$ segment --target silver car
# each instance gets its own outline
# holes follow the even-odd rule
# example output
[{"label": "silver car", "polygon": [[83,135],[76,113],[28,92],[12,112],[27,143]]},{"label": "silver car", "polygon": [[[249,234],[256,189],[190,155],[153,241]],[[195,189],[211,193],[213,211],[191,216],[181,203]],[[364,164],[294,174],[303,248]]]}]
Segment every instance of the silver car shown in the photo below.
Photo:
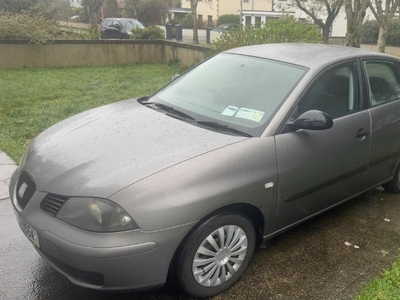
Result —
[{"label": "silver car", "polygon": [[291,44],[272,44],[238,48],[221,53],[176,78],[152,96],[110,104],[76,115],[53,126],[39,135],[31,142],[10,182],[10,196],[21,228],[38,252],[49,264],[75,284],[98,290],[130,290],[164,285],[168,276],[175,276],[184,291],[195,297],[205,297],[218,294],[233,285],[247,268],[256,245],[285,231],[374,187],[382,185],[392,192],[400,193],[400,84],[399,59],[386,55],[338,46]]}]

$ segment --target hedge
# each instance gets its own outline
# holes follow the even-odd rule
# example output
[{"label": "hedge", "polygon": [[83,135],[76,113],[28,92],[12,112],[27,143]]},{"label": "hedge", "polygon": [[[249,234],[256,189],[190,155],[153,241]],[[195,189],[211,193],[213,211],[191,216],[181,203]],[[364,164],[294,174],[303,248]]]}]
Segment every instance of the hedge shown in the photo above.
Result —
[{"label": "hedge", "polygon": [[[363,24],[361,37],[362,43],[376,44],[378,40],[379,32],[379,26],[378,21],[374,20],[372,21],[368,21]],[[387,45],[400,46],[400,20],[396,19],[392,19],[389,23],[389,25],[386,43]]]}]

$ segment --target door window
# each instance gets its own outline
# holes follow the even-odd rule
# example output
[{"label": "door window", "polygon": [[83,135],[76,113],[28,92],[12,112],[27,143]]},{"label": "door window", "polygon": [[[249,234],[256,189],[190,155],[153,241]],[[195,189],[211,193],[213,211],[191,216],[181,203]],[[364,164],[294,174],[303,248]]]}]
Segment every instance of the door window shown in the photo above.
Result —
[{"label": "door window", "polygon": [[359,110],[359,99],[357,74],[355,62],[354,64],[333,69],[328,71],[318,79],[312,87],[302,99],[299,104],[299,114],[311,110],[318,110],[329,114],[332,118],[336,118],[350,114]]},{"label": "door window", "polygon": [[392,63],[385,61],[364,61],[364,64],[368,79],[369,91],[369,101],[371,108],[376,106],[394,101],[400,98],[400,80],[399,75],[397,71],[397,67]]},{"label": "door window", "polygon": [[119,22],[115,20],[113,20],[111,27],[118,29],[121,29],[121,26]]}]

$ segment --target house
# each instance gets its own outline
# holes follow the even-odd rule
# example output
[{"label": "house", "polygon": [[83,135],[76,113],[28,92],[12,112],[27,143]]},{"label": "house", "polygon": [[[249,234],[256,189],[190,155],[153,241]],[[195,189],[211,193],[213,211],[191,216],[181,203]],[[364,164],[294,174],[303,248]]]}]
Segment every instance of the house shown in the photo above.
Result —
[{"label": "house", "polygon": [[[311,17],[310,17],[304,12],[290,2],[291,1],[284,0],[274,0],[274,10],[279,10],[290,15],[292,15],[297,19],[306,21],[310,23],[314,23]],[[342,37],[346,36],[347,24],[345,11],[343,6],[334,21],[331,28],[330,33],[330,37]],[[320,19],[324,20],[327,16],[321,13]]]},{"label": "house", "polygon": [[[230,14],[239,14],[241,7],[241,0],[213,0],[209,1],[205,0],[199,0],[197,8],[197,12],[199,21],[204,23],[208,26],[215,26],[219,16]],[[242,5],[243,11],[247,10],[272,11],[272,0],[243,0]],[[182,12],[187,13],[191,12],[190,0],[181,0],[181,6]],[[173,13],[173,8],[169,10]]]},{"label": "house", "polygon": [[[227,14],[240,14],[240,9],[242,9],[242,21],[243,25],[252,25],[264,23],[269,19],[274,18],[278,18],[287,15],[291,15],[298,19],[312,23],[314,22],[308,15],[297,7],[291,4],[289,0],[241,0],[226,0],[213,0],[209,1],[205,0],[199,0],[197,8],[197,12],[199,21],[204,23],[208,27],[215,26],[219,16]],[[345,37],[347,25],[346,21],[344,6],[336,18],[331,29],[331,37]],[[174,14],[174,16],[182,18],[186,13],[191,13],[190,0],[181,0],[181,8],[170,8],[169,12]],[[320,18],[325,18],[322,14]]]}]

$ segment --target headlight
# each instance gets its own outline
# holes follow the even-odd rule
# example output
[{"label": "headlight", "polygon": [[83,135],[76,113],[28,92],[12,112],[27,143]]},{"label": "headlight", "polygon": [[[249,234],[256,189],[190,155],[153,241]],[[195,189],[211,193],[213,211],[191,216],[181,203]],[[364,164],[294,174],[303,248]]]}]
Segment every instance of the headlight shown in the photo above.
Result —
[{"label": "headlight", "polygon": [[89,198],[71,197],[62,207],[55,217],[67,223],[82,229],[99,232],[110,232],[123,231],[135,229],[139,229],[137,225],[128,214],[127,212],[118,205],[110,200],[98,198]]},{"label": "headlight", "polygon": [[19,170],[21,170],[25,164],[27,157],[28,151],[29,153],[30,144],[31,143],[29,143],[24,152],[21,158],[19,165]]}]

